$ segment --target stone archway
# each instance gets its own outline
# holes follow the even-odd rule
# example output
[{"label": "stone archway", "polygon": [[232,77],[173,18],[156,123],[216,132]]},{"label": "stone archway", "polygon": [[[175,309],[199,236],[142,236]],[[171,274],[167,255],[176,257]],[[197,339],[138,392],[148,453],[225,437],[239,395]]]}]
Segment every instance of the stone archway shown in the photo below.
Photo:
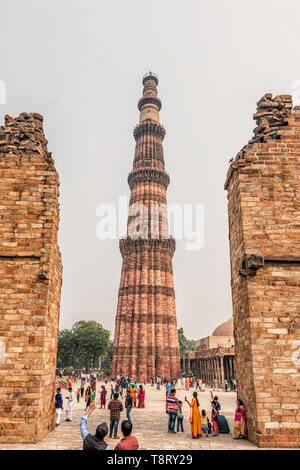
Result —
[{"label": "stone archway", "polygon": [[260,446],[277,447],[300,447],[300,363],[293,359],[300,344],[299,308],[300,304],[300,202],[299,198],[300,182],[300,107],[292,108],[291,96],[284,95],[273,98],[268,93],[258,103],[257,113],[253,116],[258,124],[253,137],[230,165],[225,186],[228,191],[228,204],[234,326],[238,396],[244,401],[247,414],[249,439]]}]

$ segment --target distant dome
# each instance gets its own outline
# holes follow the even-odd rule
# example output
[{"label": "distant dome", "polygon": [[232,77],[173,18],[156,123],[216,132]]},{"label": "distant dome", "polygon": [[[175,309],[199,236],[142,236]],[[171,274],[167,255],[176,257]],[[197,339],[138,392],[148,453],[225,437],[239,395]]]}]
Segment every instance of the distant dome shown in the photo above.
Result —
[{"label": "distant dome", "polygon": [[231,317],[229,320],[225,322],[220,325],[213,331],[212,336],[233,336],[233,320]]}]

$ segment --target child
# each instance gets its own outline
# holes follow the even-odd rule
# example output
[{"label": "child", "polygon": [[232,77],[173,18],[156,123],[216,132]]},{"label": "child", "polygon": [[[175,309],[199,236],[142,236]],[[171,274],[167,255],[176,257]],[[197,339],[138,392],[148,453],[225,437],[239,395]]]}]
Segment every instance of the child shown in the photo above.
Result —
[{"label": "child", "polygon": [[77,401],[79,404],[80,399],[81,391],[79,388],[77,391]]},{"label": "child", "polygon": [[181,428],[181,432],[184,432],[183,425],[183,417],[184,419],[182,412],[182,405],[183,405],[182,401],[179,400],[177,406],[177,432],[179,432],[179,427]]},{"label": "child", "polygon": [[206,412],[207,411],[203,410],[201,412],[201,420],[202,430],[206,437],[210,437],[208,436],[209,432],[209,420],[206,414]]},{"label": "child", "polygon": [[218,400],[218,398],[216,395],[213,399],[213,400],[215,403],[215,407],[218,412],[221,410],[221,406]]},{"label": "child", "polygon": [[217,418],[218,412],[215,406],[216,404],[214,400],[211,402],[212,410],[211,418],[212,422],[212,426],[214,431],[214,436],[217,437],[218,435],[218,429]]}]

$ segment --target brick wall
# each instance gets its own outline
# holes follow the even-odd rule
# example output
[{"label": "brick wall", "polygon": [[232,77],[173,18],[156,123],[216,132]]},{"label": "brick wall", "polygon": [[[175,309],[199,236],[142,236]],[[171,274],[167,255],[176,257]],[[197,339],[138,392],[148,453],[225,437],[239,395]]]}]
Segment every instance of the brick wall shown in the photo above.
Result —
[{"label": "brick wall", "polygon": [[57,234],[59,219],[58,196],[59,179],[51,155],[47,150],[47,143],[43,130],[43,118],[38,114],[23,113],[16,118],[5,117],[5,126],[0,127],[0,346],[0,442],[35,442],[45,435],[54,425],[54,387],[62,266],[57,241]]},{"label": "brick wall", "polygon": [[260,446],[277,447],[300,447],[300,441],[300,294],[300,107],[292,108],[291,96],[284,95],[273,98],[268,93],[258,103],[258,108],[255,117],[257,124],[253,137],[230,165],[225,186],[228,191],[228,204],[234,322],[238,396],[245,401],[249,438]]}]

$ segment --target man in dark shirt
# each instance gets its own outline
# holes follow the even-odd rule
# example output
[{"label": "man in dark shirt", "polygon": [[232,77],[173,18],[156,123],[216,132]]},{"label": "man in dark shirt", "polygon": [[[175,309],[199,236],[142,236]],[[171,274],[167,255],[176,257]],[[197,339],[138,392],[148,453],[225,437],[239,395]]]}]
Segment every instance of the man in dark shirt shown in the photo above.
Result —
[{"label": "man in dark shirt", "polygon": [[55,396],[55,402],[56,420],[56,426],[58,426],[60,424],[61,412],[63,408],[63,399],[60,388],[57,388],[57,392]]},{"label": "man in dark shirt", "polygon": [[114,450],[138,450],[139,446],[138,441],[136,437],[130,435],[132,431],[132,424],[129,420],[124,420],[121,425],[121,429],[124,437],[123,438],[116,446]]},{"label": "man in dark shirt", "polygon": [[112,433],[114,430],[114,438],[116,439],[120,438],[117,435],[119,422],[120,418],[120,412],[123,411],[123,406],[122,402],[118,399],[119,395],[120,394],[116,393],[114,395],[114,399],[110,401],[108,405],[108,409],[110,410],[110,432],[109,437],[112,437]]},{"label": "man in dark shirt", "polygon": [[95,403],[92,403],[85,415],[81,417],[80,428],[81,434],[83,441],[83,451],[87,451],[110,450],[110,448],[104,440],[104,438],[108,432],[108,428],[106,423],[103,423],[97,426],[95,435],[91,435],[87,430],[87,424],[88,418],[95,408]]},{"label": "man in dark shirt", "polygon": [[130,415],[133,405],[133,400],[130,393],[130,390],[127,390],[127,393],[125,401],[126,416],[128,421],[131,423],[131,420]]}]

